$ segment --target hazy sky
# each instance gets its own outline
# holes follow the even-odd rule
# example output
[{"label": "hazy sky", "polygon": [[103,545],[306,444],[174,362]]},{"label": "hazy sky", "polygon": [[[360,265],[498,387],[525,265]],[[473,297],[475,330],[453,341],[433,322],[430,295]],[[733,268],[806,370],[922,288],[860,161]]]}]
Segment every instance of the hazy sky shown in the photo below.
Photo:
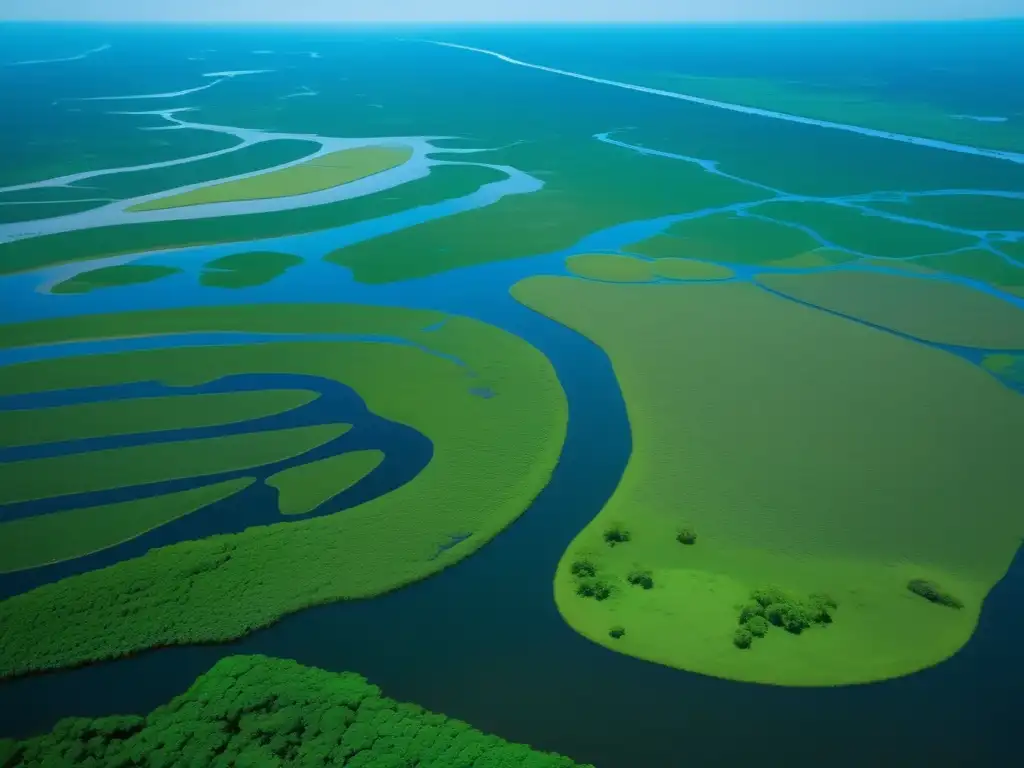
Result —
[{"label": "hazy sky", "polygon": [[424,21],[592,21],[613,20],[658,21],[852,20],[871,19],[926,19],[1024,16],[1024,0],[368,0],[0,0],[0,20],[28,19],[130,21]]}]

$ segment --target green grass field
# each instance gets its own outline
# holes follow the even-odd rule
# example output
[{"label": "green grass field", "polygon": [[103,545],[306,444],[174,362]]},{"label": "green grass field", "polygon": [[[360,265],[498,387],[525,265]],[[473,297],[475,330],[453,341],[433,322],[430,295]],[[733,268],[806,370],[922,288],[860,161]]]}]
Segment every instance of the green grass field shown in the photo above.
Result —
[{"label": "green grass field", "polygon": [[[90,403],[32,409],[0,410],[0,446],[6,447],[129,434],[143,430],[154,431],[232,424],[284,412],[308,403],[317,397],[317,393],[303,390],[266,390],[257,392],[246,392],[134,398],[112,402]],[[50,382],[55,390],[61,387],[61,369],[59,365],[48,369],[44,366],[30,369],[28,378],[15,367],[5,368],[5,381],[0,386],[0,394],[8,395],[33,390],[43,380]]]},{"label": "green grass field", "polygon": [[[134,447],[106,449],[44,458],[0,463],[0,503],[22,502],[70,494],[83,493],[252,468],[301,455],[340,436],[351,428],[346,424],[321,425],[183,441],[157,443]],[[89,358],[93,365],[103,365],[102,357]]]},{"label": "green grass field", "polygon": [[144,265],[127,264],[104,267],[78,274],[53,286],[51,292],[57,294],[85,293],[98,289],[149,283],[181,272],[180,268],[158,265]]},{"label": "green grass field", "polygon": [[12,572],[71,559],[98,552],[129,540],[241,491],[254,481],[250,478],[240,478],[184,491],[122,502],[32,516],[0,524],[0,573]]},{"label": "green grass field", "polygon": [[570,272],[580,277],[611,282],[651,282],[655,277],[651,262],[627,256],[611,254],[580,254],[569,257],[566,261],[566,265]]},{"label": "green grass field", "polygon": [[928,341],[955,345],[996,349],[1024,349],[1024,312],[1008,302],[973,289],[952,283],[906,276],[865,272],[828,272],[802,275],[764,275],[758,279],[768,287],[789,296]]},{"label": "green grass field", "polygon": [[302,263],[302,258],[290,254],[270,252],[247,252],[216,258],[206,263],[200,275],[200,283],[205,286],[238,289],[266,284],[283,274],[289,269]]},{"label": "green grass field", "polygon": [[384,453],[376,450],[364,450],[344,453],[281,471],[267,479],[267,484],[277,489],[279,494],[278,507],[283,515],[302,515],[310,512],[370,474],[384,460]]},{"label": "green grass field", "polygon": [[412,156],[409,148],[381,147],[370,146],[332,152],[288,167],[268,171],[251,177],[225,181],[131,206],[128,210],[134,212],[161,210],[188,206],[294,196],[324,190],[360,179],[402,165]]},{"label": "green grass field", "polygon": [[[866,682],[904,675],[940,662],[961,648],[973,631],[986,594],[1007,570],[1024,529],[1018,486],[1024,408],[1019,397],[984,372],[952,356],[773,296],[748,283],[640,286],[593,283],[571,278],[536,277],[514,286],[517,300],[585,335],[608,352],[625,398],[634,444],[624,477],[607,505],[570,545],[557,570],[554,590],[559,610],[572,627],[594,641],[630,655],[718,677],[788,685],[831,685]],[[775,585],[798,597],[827,592],[839,603],[832,623],[794,634],[775,627],[743,651],[732,644],[741,608],[753,590]],[[907,590],[912,578],[933,581],[964,603],[961,610],[937,605]],[[652,589],[628,583],[631,572],[650,572]],[[578,590],[599,595],[591,578],[608,585],[608,599],[580,596]],[[692,546],[676,540],[683,528],[696,533]],[[582,580],[579,563],[588,563],[597,573]],[[618,639],[608,634],[616,626],[626,630]]]},{"label": "green grass field", "polygon": [[[814,249],[819,245],[813,238],[800,230],[777,223],[730,213],[718,213],[698,218],[681,221],[669,227],[666,233],[628,246],[629,251],[654,258],[679,257],[716,262],[760,264],[793,257]],[[759,214],[764,207],[758,207]]]},{"label": "green grass field", "polygon": [[[432,460],[415,479],[387,495],[332,515],[281,523],[151,550],[146,555],[32,590],[0,602],[0,677],[118,657],[156,646],[231,640],[308,606],[339,600],[371,597],[419,580],[456,562],[478,549],[521,514],[548,482],[560,454],[567,424],[567,404],[555,372],[544,356],[521,339],[477,321],[432,312],[383,307],[304,304],[190,309],[79,317],[0,327],[0,347],[68,340],[168,333],[228,330],[256,332],[373,334],[397,336],[439,353],[397,343],[309,342],[151,350],[92,358],[61,383],[70,387],[155,379],[174,385],[194,384],[241,372],[286,373],[319,376],[345,383],[362,396],[371,412],[418,430],[433,442]],[[495,396],[480,398],[470,390],[487,386]],[[449,548],[452,535],[467,532],[472,536]],[[448,357],[461,358],[475,376]],[[423,331],[443,319],[442,328]]]}]

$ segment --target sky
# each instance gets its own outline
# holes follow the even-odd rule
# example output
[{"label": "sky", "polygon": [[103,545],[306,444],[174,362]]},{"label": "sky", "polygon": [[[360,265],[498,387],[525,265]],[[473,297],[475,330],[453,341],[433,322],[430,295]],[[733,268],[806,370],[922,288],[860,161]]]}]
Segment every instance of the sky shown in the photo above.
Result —
[{"label": "sky", "polygon": [[967,18],[1024,17],[1024,0],[370,0],[172,0],[0,0],[0,20],[62,20],[211,22],[224,21],[247,22],[399,22],[444,21],[478,22],[499,21],[521,22],[538,21],[651,21],[698,22],[962,19]]}]

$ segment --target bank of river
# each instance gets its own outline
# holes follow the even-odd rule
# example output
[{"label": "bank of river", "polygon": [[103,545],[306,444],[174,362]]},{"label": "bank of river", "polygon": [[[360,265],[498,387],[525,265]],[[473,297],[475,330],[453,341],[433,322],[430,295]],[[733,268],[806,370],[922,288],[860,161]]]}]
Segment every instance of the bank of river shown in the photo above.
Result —
[{"label": "bank of river", "polygon": [[[311,376],[287,374],[244,374],[225,377],[202,385],[175,387],[149,382],[15,396],[0,397],[0,408],[33,408],[142,397],[182,396],[281,389],[305,390],[319,393],[315,400],[289,411],[238,423],[101,437],[53,444],[0,449],[0,462],[55,456],[90,450],[101,450],[175,441],[196,440],[337,422],[352,424],[350,431],[302,455],[261,466],[184,479],[163,481],[140,487],[125,487],[0,506],[0,522],[69,509],[121,502],[139,497],[172,493],[243,477],[265,479],[279,471],[350,451],[381,450],[385,457],[372,472],[302,519],[343,510],[392,491],[415,477],[429,461],[433,450],[430,440],[410,427],[384,419],[368,410],[357,392],[337,382]],[[150,548],[222,534],[239,532],[250,526],[284,522],[278,510],[276,490],[258,481],[239,493],[114,546],[86,556],[18,572],[0,574],[0,598],[144,554]],[[118,346],[116,342],[108,342],[108,348]],[[247,337],[259,334],[238,334]]]},{"label": "bank of river", "polygon": [[64,715],[146,711],[175,694],[224,654],[264,653],[330,669],[358,671],[383,686],[389,695],[464,719],[478,727],[609,768],[645,766],[767,764],[809,765],[826,759],[833,765],[859,766],[884,762],[908,765],[992,765],[1018,751],[1013,718],[1024,675],[1015,659],[1016,640],[1024,629],[1024,558],[1018,558],[1007,577],[989,596],[979,630],[961,653],[938,667],[904,679],[858,687],[801,690],[748,685],[707,678],[642,662],[595,646],[568,628],[556,611],[551,593],[554,567],[569,541],[596,513],[613,490],[628,458],[630,439],[624,407],[606,356],[585,339],[515,304],[503,290],[527,265],[510,262],[405,284],[340,291],[339,299],[365,300],[372,290],[378,303],[428,306],[478,317],[527,338],[553,361],[570,401],[569,431],[562,459],[547,489],[520,519],[477,554],[430,579],[371,601],[333,604],[304,611],[228,645],[162,649],[125,660],[0,684],[0,705],[8,735],[42,730]]},{"label": "bank of river", "polygon": [[[545,353],[555,366],[570,401],[569,430],[562,457],[549,485],[524,515],[477,554],[431,578],[375,600],[327,605],[291,615],[273,626],[227,645],[162,649],[125,660],[0,683],[5,736],[39,731],[65,715],[147,711],[180,691],[224,654],[263,653],[326,668],[361,672],[391,695],[468,721],[476,727],[608,768],[658,768],[681,765],[904,765],[995,765],[1019,753],[1014,714],[1024,682],[1024,670],[1016,659],[1017,640],[1024,632],[1024,558],[1018,557],[1005,580],[989,595],[979,628],[967,646],[950,661],[919,674],[885,683],[835,689],[789,689],[724,682],[650,664],[597,647],[568,628],[557,612],[552,595],[554,568],[571,539],[594,517],[615,488],[630,452],[629,424],[613,373],[604,353],[584,338],[516,304],[508,295],[509,286],[533,273],[564,274],[564,256],[591,250],[612,250],[662,231],[677,217],[627,224],[592,235],[564,252],[465,269],[398,284],[369,286],[356,283],[342,270],[315,258],[353,233],[317,233],[288,243],[307,263],[268,285],[236,292],[216,291],[179,276],[157,283],[72,296],[21,293],[15,312],[23,319],[86,312],[269,301],[338,301],[432,309],[472,316],[517,334]],[[196,264],[223,253],[224,246],[181,252],[183,262]],[[380,224],[364,223],[355,231],[380,234]],[[35,274],[6,277],[27,288]],[[258,246],[249,243],[230,246],[237,252]]]}]

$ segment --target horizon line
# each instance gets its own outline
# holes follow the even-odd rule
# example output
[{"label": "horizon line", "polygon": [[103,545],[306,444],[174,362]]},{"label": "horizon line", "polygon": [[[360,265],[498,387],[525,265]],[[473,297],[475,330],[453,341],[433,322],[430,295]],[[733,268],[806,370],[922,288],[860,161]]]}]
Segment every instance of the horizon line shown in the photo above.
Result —
[{"label": "horizon line", "polygon": [[280,25],[291,26],[386,27],[440,25],[489,27],[494,26],[541,26],[545,27],[568,26],[731,26],[827,26],[929,24],[948,24],[1024,22],[1024,14],[1013,16],[931,18],[831,19],[701,19],[697,20],[635,19],[540,20],[504,19],[479,20],[435,19],[395,20],[287,19],[196,19],[192,20],[176,19],[100,19],[78,18],[56,19],[0,19],[0,24],[71,24],[169,26],[257,26]]}]

